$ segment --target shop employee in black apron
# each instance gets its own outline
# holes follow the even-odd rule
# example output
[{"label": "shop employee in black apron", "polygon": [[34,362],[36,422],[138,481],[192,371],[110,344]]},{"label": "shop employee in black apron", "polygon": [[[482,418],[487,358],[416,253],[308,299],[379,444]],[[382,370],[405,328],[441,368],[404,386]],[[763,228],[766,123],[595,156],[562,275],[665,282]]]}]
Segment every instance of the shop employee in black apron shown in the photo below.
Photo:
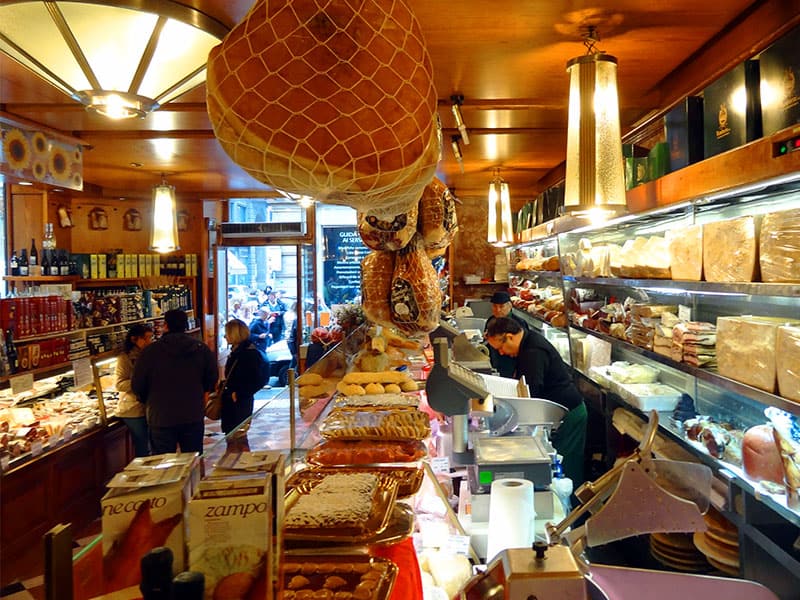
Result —
[{"label": "shop employee in black apron", "polygon": [[[504,291],[499,291],[494,293],[490,299],[492,311],[492,316],[487,319],[484,334],[486,338],[486,330],[497,318],[506,317],[515,320],[522,328],[526,332],[529,328],[527,324],[523,319],[512,312],[512,305],[509,293]],[[500,376],[507,377],[514,377],[514,372],[516,368],[516,358],[500,354],[489,344],[489,354],[492,367],[497,371]]]},{"label": "shop employee in black apron", "polygon": [[584,480],[584,450],[586,437],[587,411],[583,398],[573,381],[569,370],[552,344],[537,332],[523,329],[516,320],[500,316],[487,325],[486,338],[489,345],[501,355],[516,358],[515,378],[519,379],[524,375],[531,397],[542,398],[561,404],[569,411],[554,434],[552,442],[557,452],[563,456],[563,469],[566,476],[571,478],[576,489]]}]

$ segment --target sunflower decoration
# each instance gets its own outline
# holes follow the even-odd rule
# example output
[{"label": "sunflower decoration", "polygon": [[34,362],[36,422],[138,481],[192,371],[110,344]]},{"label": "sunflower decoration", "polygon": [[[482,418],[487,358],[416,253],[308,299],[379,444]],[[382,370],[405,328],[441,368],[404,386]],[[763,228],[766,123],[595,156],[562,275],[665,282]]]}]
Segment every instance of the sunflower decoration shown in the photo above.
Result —
[{"label": "sunflower decoration", "polygon": [[3,139],[3,153],[7,162],[12,170],[23,170],[29,167],[31,159],[31,153],[30,144],[24,133],[18,129],[15,128],[6,130]]},{"label": "sunflower decoration", "polygon": [[70,163],[66,154],[62,148],[55,146],[50,154],[49,169],[51,174],[56,181],[63,182],[69,180],[69,171]]},{"label": "sunflower decoration", "polygon": [[34,161],[32,168],[32,172],[35,179],[39,181],[43,181],[47,173],[46,164],[42,161],[38,159]]},{"label": "sunflower decoration", "polygon": [[41,132],[35,132],[32,137],[33,150],[35,154],[40,155],[46,154],[48,150],[48,142],[46,136]]},{"label": "sunflower decoration", "polygon": [[82,160],[82,150],[81,146],[76,146],[73,151],[73,162],[80,164]]}]

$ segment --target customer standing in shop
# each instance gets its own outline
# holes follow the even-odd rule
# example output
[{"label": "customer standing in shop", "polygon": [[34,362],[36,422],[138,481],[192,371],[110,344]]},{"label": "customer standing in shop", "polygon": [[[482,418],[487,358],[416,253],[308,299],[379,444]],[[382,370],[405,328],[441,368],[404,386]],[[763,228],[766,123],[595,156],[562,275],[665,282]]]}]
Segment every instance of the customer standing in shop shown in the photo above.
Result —
[{"label": "customer standing in shop", "polygon": [[150,434],[151,448],[154,454],[173,452],[179,447],[181,452],[202,452],[204,429],[204,400],[214,388],[218,377],[218,370],[213,353],[204,343],[186,333],[188,326],[188,315],[182,310],[170,310],[164,314],[165,333],[156,341],[145,348],[134,366],[131,386],[141,402],[145,403]]},{"label": "customer standing in shop", "polygon": [[264,309],[258,309],[254,317],[249,326],[250,340],[257,349],[265,354],[271,338],[270,329],[270,325],[268,321],[268,317],[269,313]]},{"label": "customer standing in shop", "polygon": [[524,376],[532,397],[546,399],[562,405],[569,411],[555,432],[552,441],[557,452],[563,456],[563,469],[566,476],[571,478],[576,488],[584,481],[584,455],[587,421],[587,411],[583,398],[572,379],[569,371],[556,349],[540,334],[532,330],[524,330],[517,321],[508,317],[498,317],[489,324],[486,333],[487,342],[501,355],[516,358],[515,378],[519,379]]},{"label": "customer standing in shop", "polygon": [[150,452],[149,434],[145,412],[145,407],[138,399],[131,387],[131,378],[134,366],[142,350],[151,343],[153,336],[152,328],[144,324],[138,323],[131,326],[128,331],[123,344],[123,351],[117,358],[115,373],[115,387],[119,394],[119,399],[115,415],[121,419],[130,430],[133,442],[135,457],[148,456]]},{"label": "customer standing in shop", "polygon": [[251,332],[247,325],[239,319],[231,319],[225,326],[225,337],[231,348],[224,370],[226,382],[222,396],[221,429],[226,435],[253,414],[254,394],[269,381],[269,364],[263,355],[251,341]]},{"label": "customer standing in shop", "polygon": [[270,290],[267,296],[267,300],[262,308],[270,313],[268,320],[270,324],[271,343],[275,343],[281,340],[283,337],[285,327],[284,316],[287,308],[284,302],[278,298],[275,290]]},{"label": "customer standing in shop", "polygon": [[[499,291],[494,293],[490,299],[492,311],[492,315],[487,321],[484,330],[484,337],[486,337],[486,331],[494,320],[501,317],[507,317],[512,319],[518,323],[525,331],[529,331],[529,326],[523,319],[512,312],[511,298],[508,292]],[[501,377],[514,377],[514,372],[516,368],[516,358],[502,355],[489,344],[489,352],[491,364]]]}]

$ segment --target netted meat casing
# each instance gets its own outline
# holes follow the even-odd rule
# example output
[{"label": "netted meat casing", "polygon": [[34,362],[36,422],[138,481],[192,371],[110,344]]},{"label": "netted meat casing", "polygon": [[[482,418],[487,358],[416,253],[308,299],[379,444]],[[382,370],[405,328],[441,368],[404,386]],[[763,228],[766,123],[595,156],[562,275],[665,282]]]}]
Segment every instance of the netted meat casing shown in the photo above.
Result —
[{"label": "netted meat casing", "polygon": [[416,234],[410,243],[403,249],[397,252],[390,294],[391,322],[406,335],[413,335],[432,331],[438,326],[442,300],[436,272],[424,249],[424,244],[420,235]]},{"label": "netted meat casing", "polygon": [[456,198],[446,185],[439,178],[435,178],[426,186],[419,203],[418,230],[422,236],[426,252],[430,258],[442,255],[453,240],[458,229],[456,206]]},{"label": "netted meat casing", "polygon": [[361,278],[362,308],[367,319],[376,324],[387,326],[393,326],[390,307],[390,296],[396,256],[395,252],[375,250],[371,252],[361,260]]},{"label": "netted meat casing", "polygon": [[244,18],[209,55],[207,74],[207,108],[216,137],[230,157],[255,178],[286,192],[311,196],[325,202],[344,204],[387,217],[405,212],[414,205],[432,176],[439,158],[441,143],[436,118],[436,96],[432,76],[432,66],[418,22],[405,0],[312,0],[274,1],[258,0]]},{"label": "netted meat casing", "polygon": [[413,237],[417,230],[418,220],[418,205],[414,205],[406,212],[396,215],[390,219],[384,219],[368,212],[358,214],[358,230],[361,238],[365,245],[373,250],[396,251],[405,247]]}]

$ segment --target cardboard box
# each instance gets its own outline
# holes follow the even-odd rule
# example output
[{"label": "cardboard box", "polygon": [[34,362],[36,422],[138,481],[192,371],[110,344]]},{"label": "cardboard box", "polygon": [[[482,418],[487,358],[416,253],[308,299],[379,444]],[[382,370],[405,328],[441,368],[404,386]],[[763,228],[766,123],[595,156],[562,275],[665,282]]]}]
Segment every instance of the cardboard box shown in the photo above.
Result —
[{"label": "cardboard box", "polygon": [[703,121],[703,97],[691,96],[686,98],[678,105],[667,113],[665,117],[665,134],[669,149],[669,171],[674,171],[703,160],[704,156]]},{"label": "cardboard box", "polygon": [[760,96],[759,63],[753,59],[743,62],[708,86],[704,91],[703,113],[704,117],[704,151],[707,158],[740,146],[761,137],[762,130]]},{"label": "cardboard box", "polygon": [[108,278],[107,263],[107,258],[106,254],[98,254],[98,278],[104,279]]},{"label": "cardboard box", "polygon": [[[228,597],[223,587],[233,584],[238,579],[241,586],[239,597],[248,597],[257,586],[264,587],[266,596],[259,596],[259,600],[274,600],[278,598],[282,538],[280,525],[283,520],[284,488],[284,457],[279,451],[229,453],[224,459],[231,468],[218,467],[200,484],[187,509],[189,569],[204,572],[206,579],[205,598]],[[253,459],[263,459],[260,465],[249,467]]]},{"label": "cardboard box", "polygon": [[99,278],[99,256],[96,254],[90,254],[90,278],[95,279]]},{"label": "cardboard box", "polygon": [[[173,573],[177,574],[186,568],[185,544],[186,540],[184,513],[200,477],[200,462],[196,453],[187,453],[183,455],[161,455],[147,458],[147,464],[140,464],[138,469],[132,467],[137,460],[115,476],[109,484],[110,489],[101,500],[104,567],[108,592],[136,585],[140,582],[139,558],[153,547],[168,546],[173,552]],[[154,485],[143,485],[147,481],[160,481],[164,483]],[[175,462],[174,456],[182,456],[182,462]]]},{"label": "cardboard box", "polygon": [[759,55],[762,98],[761,103],[764,136],[770,135],[782,129],[800,123],[800,54],[797,50],[800,46],[800,26],[781,38]]}]

